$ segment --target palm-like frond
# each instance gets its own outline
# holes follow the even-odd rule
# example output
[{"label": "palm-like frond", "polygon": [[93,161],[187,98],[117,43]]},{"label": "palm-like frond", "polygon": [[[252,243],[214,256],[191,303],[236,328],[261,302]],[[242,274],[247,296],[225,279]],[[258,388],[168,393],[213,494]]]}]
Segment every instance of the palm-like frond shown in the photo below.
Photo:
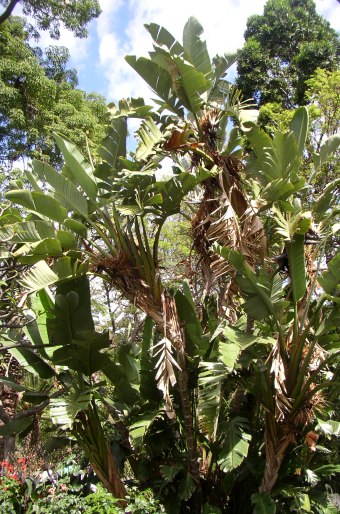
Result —
[{"label": "palm-like frond", "polygon": [[170,418],[174,418],[174,412],[169,390],[169,385],[174,386],[177,382],[174,370],[174,367],[181,371],[181,369],[173,356],[173,350],[171,341],[165,337],[159,342],[153,346],[154,356],[158,358],[158,360],[155,366],[156,370],[156,379],[158,387],[162,393],[166,404],[166,410],[167,414]]}]

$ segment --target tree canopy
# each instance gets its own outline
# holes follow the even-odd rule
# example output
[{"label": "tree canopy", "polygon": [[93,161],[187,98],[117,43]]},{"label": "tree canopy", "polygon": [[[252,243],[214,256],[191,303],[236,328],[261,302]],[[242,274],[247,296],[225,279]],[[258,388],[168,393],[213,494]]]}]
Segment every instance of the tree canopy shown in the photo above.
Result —
[{"label": "tree canopy", "polygon": [[240,53],[237,64],[238,76],[236,83],[246,98],[254,98],[260,106],[268,102],[276,102],[286,108],[303,105],[309,101],[305,98],[306,80],[319,68],[334,71],[338,66],[340,54],[340,45],[337,34],[331,27],[328,21],[316,13],[314,0],[268,0],[264,7],[264,15],[253,15],[248,20],[245,35],[246,42]]},{"label": "tree canopy", "polygon": [[77,37],[86,37],[87,33],[86,25],[93,19],[98,17],[101,11],[98,0],[67,0],[63,1],[55,0],[0,0],[0,4],[4,9],[0,16],[0,24],[7,20],[11,16],[14,9],[18,4],[21,6],[22,14],[33,17],[38,28],[42,30],[48,30],[51,37],[58,40],[60,36],[60,25],[64,25],[68,29],[72,31]]},{"label": "tree canopy", "polygon": [[30,31],[23,19],[12,18],[0,25],[0,141],[1,145],[0,162],[6,169],[22,158],[43,157],[52,163],[57,163],[60,156],[51,137],[51,130],[57,130],[74,138],[85,150],[87,137],[91,145],[95,146],[104,135],[104,125],[109,120],[104,98],[96,94],[88,94],[75,87],[77,83],[77,75],[75,71],[68,68],[69,52],[65,47],[48,47],[45,52],[31,46]]}]

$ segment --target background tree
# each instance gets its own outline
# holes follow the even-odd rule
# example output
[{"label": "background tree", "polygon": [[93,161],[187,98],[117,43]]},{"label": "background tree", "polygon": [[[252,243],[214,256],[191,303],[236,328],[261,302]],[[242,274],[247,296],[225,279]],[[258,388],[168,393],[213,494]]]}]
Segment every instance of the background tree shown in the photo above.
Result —
[{"label": "background tree", "polygon": [[105,133],[104,127],[109,118],[104,98],[96,94],[88,94],[76,88],[77,78],[75,70],[68,69],[69,52],[65,47],[49,47],[45,52],[31,47],[30,30],[22,18],[12,18],[0,25],[0,51],[1,55],[0,66],[0,141],[1,145],[0,164],[5,168],[10,169],[15,161],[40,156],[57,165],[60,155],[50,135],[53,129],[74,137],[85,152],[88,138],[90,147],[95,148]]},{"label": "background tree", "polygon": [[265,5],[263,15],[253,15],[248,20],[245,35],[246,42],[239,55],[237,68],[238,74],[236,84],[246,98],[254,98],[260,106],[267,102],[276,102],[286,108],[305,104],[306,81],[319,67],[331,71],[338,67],[340,52],[340,44],[336,33],[325,19],[316,13],[314,0],[269,0]]},{"label": "background tree", "polygon": [[34,18],[38,28],[42,30],[48,30],[51,37],[58,40],[60,36],[60,25],[64,25],[67,29],[72,31],[78,37],[87,37],[87,32],[86,25],[93,19],[98,17],[101,11],[98,0],[81,0],[83,1],[73,0],[64,1],[56,0],[0,0],[0,4],[4,9],[0,16],[0,24],[7,20],[12,14],[14,9],[18,4],[21,6],[23,14]]}]

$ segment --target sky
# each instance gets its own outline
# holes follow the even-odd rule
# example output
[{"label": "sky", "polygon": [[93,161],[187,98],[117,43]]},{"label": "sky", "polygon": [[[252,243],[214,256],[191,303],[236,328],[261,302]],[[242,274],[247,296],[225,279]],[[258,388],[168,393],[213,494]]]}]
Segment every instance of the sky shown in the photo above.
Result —
[{"label": "sky", "polygon": [[[190,16],[194,15],[204,28],[204,34],[210,55],[220,54],[233,52],[242,47],[244,41],[243,37],[248,17],[254,14],[262,14],[266,0],[108,0],[99,0],[102,11],[100,17],[89,24],[89,36],[85,39],[77,39],[68,31],[62,29],[59,43],[69,48],[71,55],[71,65],[78,71],[79,87],[89,92],[93,91],[104,95],[108,101],[117,102],[118,98],[136,97],[141,96],[147,98],[152,97],[152,93],[148,87],[124,59],[124,55],[131,54],[141,56],[152,50],[151,38],[143,24],[153,22],[163,26],[181,42],[183,27]],[[325,17],[336,31],[340,31],[340,5],[337,0],[315,0],[317,12]],[[44,32],[39,45],[57,44],[49,39],[48,34]]]}]

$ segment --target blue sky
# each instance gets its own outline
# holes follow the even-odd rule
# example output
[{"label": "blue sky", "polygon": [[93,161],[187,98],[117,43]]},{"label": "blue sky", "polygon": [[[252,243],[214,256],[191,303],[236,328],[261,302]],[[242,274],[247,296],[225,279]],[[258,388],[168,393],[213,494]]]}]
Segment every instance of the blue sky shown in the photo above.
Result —
[{"label": "blue sky", "polygon": [[[89,92],[93,91],[103,94],[108,100],[116,102],[119,98],[133,96],[143,96],[147,98],[151,96],[149,89],[124,60],[126,54],[146,55],[151,48],[151,39],[144,27],[144,23],[155,22],[166,27],[177,39],[181,40],[183,27],[188,18],[193,15],[200,21],[205,30],[204,35],[207,41],[210,54],[230,52],[242,47],[247,18],[253,14],[263,14],[264,0],[177,0],[99,0],[103,11],[100,17],[89,25],[89,38],[79,40],[66,30],[62,30],[62,36],[58,43],[68,47],[71,53],[73,67],[77,68],[79,79],[79,87]],[[315,0],[317,12],[323,15],[336,30],[340,31],[340,6],[337,0]],[[45,33],[40,41],[41,45],[54,44]]]}]

